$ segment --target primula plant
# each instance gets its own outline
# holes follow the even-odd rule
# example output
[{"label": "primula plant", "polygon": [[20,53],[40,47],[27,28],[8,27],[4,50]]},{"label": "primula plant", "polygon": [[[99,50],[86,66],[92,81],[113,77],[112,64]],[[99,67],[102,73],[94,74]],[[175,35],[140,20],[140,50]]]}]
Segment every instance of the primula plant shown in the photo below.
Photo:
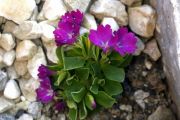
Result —
[{"label": "primula plant", "polygon": [[54,32],[56,45],[58,46],[56,52],[56,54],[59,60],[57,64],[49,66],[40,65],[39,70],[40,87],[36,90],[38,100],[44,103],[55,102],[55,107],[57,110],[61,110],[68,106],[68,116],[70,120],[83,119],[87,117],[88,113],[91,113],[97,109],[102,107],[106,108],[110,108],[116,102],[115,97],[123,92],[123,89],[121,84],[124,80],[125,76],[124,68],[128,65],[132,57],[131,55],[135,52],[136,48],[136,43],[137,41],[136,36],[125,27],[121,27],[117,32],[116,30],[113,34],[110,24],[105,26],[101,25],[98,26],[97,30],[90,30],[90,32],[83,35],[79,36],[79,32],[81,24],[83,20],[83,14],[79,10],[68,12],[61,18],[58,24],[58,28]]}]

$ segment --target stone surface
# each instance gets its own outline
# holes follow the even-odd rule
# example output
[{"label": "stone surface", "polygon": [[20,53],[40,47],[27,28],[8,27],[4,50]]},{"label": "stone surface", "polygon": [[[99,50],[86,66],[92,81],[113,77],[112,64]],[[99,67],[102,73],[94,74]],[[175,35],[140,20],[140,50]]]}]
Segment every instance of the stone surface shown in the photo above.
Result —
[{"label": "stone surface", "polygon": [[69,10],[77,10],[78,9],[83,12],[86,12],[87,9],[91,1],[92,0],[75,0],[77,1],[71,0],[63,0],[65,4]]},{"label": "stone surface", "polygon": [[15,117],[9,114],[0,114],[0,120],[15,120]]},{"label": "stone surface", "polygon": [[16,55],[15,51],[13,50],[6,52],[3,57],[3,61],[5,65],[10,66],[12,65],[15,59]]},{"label": "stone surface", "polygon": [[143,109],[145,109],[145,104],[144,99],[148,97],[150,94],[147,92],[142,91],[144,90],[137,90],[136,92],[135,90],[134,96],[135,100],[139,106]]},{"label": "stone surface", "polygon": [[141,42],[143,41],[138,38],[137,39],[137,45],[136,43],[137,48],[134,54],[132,54],[136,56],[140,55],[143,50],[144,50],[145,46],[143,42]]},{"label": "stone surface", "polygon": [[43,43],[46,49],[46,53],[48,60],[54,63],[57,63],[58,61],[58,59],[56,55],[56,48],[57,48],[55,43],[56,42],[52,41],[49,43]]},{"label": "stone surface", "polygon": [[10,100],[5,99],[4,97],[0,97],[0,113],[2,113],[14,107],[14,103]]},{"label": "stone surface", "polygon": [[0,16],[2,16],[10,20],[12,20],[17,23],[21,23],[21,22],[26,20],[29,19],[36,5],[35,1],[33,0],[0,0]]},{"label": "stone surface", "polygon": [[36,101],[36,95],[37,97],[36,92],[35,90],[39,87],[39,81],[32,78],[31,78],[28,80],[21,79],[20,78],[19,83],[23,96],[29,101]]},{"label": "stone surface", "polygon": [[29,104],[28,109],[28,113],[33,116],[34,119],[37,119],[41,117],[41,112],[43,105],[39,102],[31,102],[33,103]]},{"label": "stone surface", "polygon": [[83,25],[85,28],[90,29],[96,29],[97,28],[97,24],[95,19],[94,16],[88,13],[87,12],[84,16]]},{"label": "stone surface", "polygon": [[29,62],[25,61],[15,61],[14,66],[16,71],[18,75],[22,76],[26,74],[28,72],[27,67],[27,63]]},{"label": "stone surface", "polygon": [[12,21],[7,21],[4,26],[3,33],[11,33],[11,35],[17,26],[17,24]]},{"label": "stone surface", "polygon": [[30,59],[35,55],[37,51],[37,47],[32,41],[28,40],[24,40],[18,44],[16,48],[16,60],[19,61],[25,61]]},{"label": "stone surface", "polygon": [[120,0],[122,3],[128,6],[132,6],[133,4],[137,4],[141,5],[142,1],[143,0]]},{"label": "stone surface", "polygon": [[163,106],[159,106],[154,113],[153,113],[149,116],[147,120],[176,120],[171,110]]},{"label": "stone surface", "polygon": [[63,2],[63,0],[46,0],[44,4],[41,12],[39,16],[40,16],[46,19],[51,20],[56,20],[64,14],[67,10]]},{"label": "stone surface", "polygon": [[3,61],[3,57],[5,53],[5,50],[1,48],[0,49],[0,68],[3,68],[5,65]]},{"label": "stone surface", "polygon": [[156,8],[158,16],[157,24],[156,29],[156,35],[159,45],[161,49],[163,62],[164,64],[164,68],[166,75],[168,79],[168,83],[170,91],[171,91],[171,95],[173,99],[176,104],[177,110],[178,110],[177,114],[179,117],[180,120],[180,76],[179,72],[180,68],[180,55],[179,57],[180,51],[180,46],[179,48],[180,42],[180,1],[178,0],[165,0],[167,1],[161,0],[157,0],[155,1],[154,2],[154,7]]},{"label": "stone surface", "polygon": [[53,32],[55,29],[56,28],[50,25],[45,23],[41,23],[40,25],[42,26],[42,36],[41,37],[42,41],[48,43],[52,41],[53,39],[54,41],[54,36]]},{"label": "stone surface", "polygon": [[129,25],[132,31],[139,35],[143,37],[151,37],[153,36],[156,23],[156,13],[155,11],[151,6],[147,5],[142,5],[144,6],[136,7],[132,7],[128,9],[129,19]]},{"label": "stone surface", "polygon": [[89,30],[83,27],[81,27],[80,30],[80,35],[84,35],[82,34],[87,33],[89,32]]},{"label": "stone surface", "polygon": [[12,35],[13,34],[5,33],[1,35],[0,43],[1,47],[7,51],[13,50],[12,49],[15,47],[16,43],[15,45],[15,40]]},{"label": "stone surface", "polygon": [[37,52],[33,57],[32,59],[28,60],[28,64],[27,67],[29,72],[33,78],[38,79],[37,73],[38,75],[38,69],[41,64],[46,65],[47,63],[45,55],[41,47],[39,47]]},{"label": "stone surface", "polygon": [[103,19],[105,17],[112,17],[117,21],[119,25],[127,25],[128,23],[128,17],[127,13],[125,9],[125,7],[120,1],[116,0],[99,0],[97,1],[91,6],[90,11],[93,15],[96,15],[94,16],[100,19]]},{"label": "stone surface", "polygon": [[119,29],[119,25],[117,23],[114,19],[115,18],[104,17],[101,24],[105,25],[104,26],[108,24],[109,25],[110,25],[113,32],[118,30]]},{"label": "stone surface", "polygon": [[24,114],[17,119],[18,120],[33,120],[33,117],[31,115],[24,113],[26,114]]},{"label": "stone surface", "polygon": [[25,21],[23,22],[18,26],[15,28],[13,32],[15,36],[16,37],[21,40],[30,39],[35,39],[40,38],[40,37],[42,33],[42,29],[40,25],[35,21]]},{"label": "stone surface", "polygon": [[6,85],[4,91],[4,96],[9,99],[18,99],[16,98],[20,97],[21,92],[20,91],[19,87],[16,81],[14,80],[9,80]]},{"label": "stone surface", "polygon": [[155,39],[152,40],[147,43],[145,48],[143,52],[150,56],[150,57],[153,61],[157,61],[161,56],[161,54],[158,47],[157,43]]},{"label": "stone surface", "polygon": [[7,71],[9,79],[18,79],[19,77],[19,76],[16,71],[14,67],[15,66],[11,66],[7,68]]},{"label": "stone surface", "polygon": [[119,106],[120,110],[130,112],[132,112],[132,106],[130,105],[126,105],[122,104],[121,106],[120,104],[120,108]]},{"label": "stone surface", "polygon": [[7,73],[4,72],[0,70],[0,90],[1,92],[4,88],[8,79]]}]

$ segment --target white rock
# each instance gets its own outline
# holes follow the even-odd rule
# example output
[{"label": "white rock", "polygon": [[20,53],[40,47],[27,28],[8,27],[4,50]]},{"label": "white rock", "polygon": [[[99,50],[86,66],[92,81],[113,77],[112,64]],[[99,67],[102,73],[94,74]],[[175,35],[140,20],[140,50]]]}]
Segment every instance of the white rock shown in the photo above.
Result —
[{"label": "white rock", "polygon": [[41,12],[39,16],[43,17],[49,20],[56,20],[60,18],[61,16],[65,14],[67,10],[63,2],[63,0],[46,0],[44,4]]},{"label": "white rock", "polygon": [[22,76],[26,74],[28,72],[27,67],[27,63],[29,62],[25,61],[15,61],[14,66],[16,71],[18,75]]},{"label": "white rock", "polygon": [[16,45],[15,40],[12,35],[12,34],[9,33],[5,33],[1,35],[0,43],[1,47],[7,51],[8,51],[12,50],[15,46]]},{"label": "white rock", "polygon": [[5,99],[4,97],[0,97],[0,113],[2,113],[14,107],[14,105],[13,101]]},{"label": "white rock", "polygon": [[77,1],[73,0],[64,0],[64,2],[70,11],[71,10],[77,10],[78,9],[83,12],[86,12],[87,9],[91,1],[92,0],[75,0]]},{"label": "white rock", "polygon": [[17,38],[22,40],[29,39],[35,39],[40,38],[40,37],[42,33],[42,29],[40,25],[35,21],[26,21],[22,22],[19,26],[17,26],[13,32],[16,38],[17,36]]},{"label": "white rock", "polygon": [[11,66],[13,63],[15,59],[16,54],[14,50],[10,51],[9,51],[5,53],[3,57],[3,61],[7,66]]},{"label": "white rock", "polygon": [[7,73],[4,72],[0,70],[0,91],[4,90],[6,84],[8,79]]},{"label": "white rock", "polygon": [[39,81],[32,78],[28,80],[26,80],[20,79],[19,82],[20,87],[23,95],[27,100],[33,102],[31,101],[36,101],[36,96],[37,98],[36,91],[36,90],[39,86]]},{"label": "white rock", "polygon": [[56,48],[57,48],[55,43],[56,42],[52,41],[49,43],[44,43],[46,42],[43,43],[45,47],[47,52],[46,52],[48,60],[49,60],[54,63],[57,63],[58,61],[58,59],[56,55]]},{"label": "white rock", "polygon": [[81,27],[80,30],[80,35],[84,35],[82,34],[87,33],[89,32],[89,30],[83,27]]},{"label": "white rock", "polygon": [[16,98],[20,97],[21,92],[20,91],[19,87],[15,80],[9,80],[6,85],[4,91],[4,96],[9,99],[18,99]]},{"label": "white rock", "polygon": [[38,12],[38,8],[37,5],[33,11],[32,15],[30,19],[32,21],[36,21],[37,20]]},{"label": "white rock", "polygon": [[0,49],[0,68],[3,68],[5,65],[3,61],[3,57],[5,53],[5,50],[1,48]]},{"label": "white rock", "polygon": [[25,113],[16,120],[33,120],[33,117],[30,115]]},{"label": "white rock", "polygon": [[88,29],[97,29],[97,24],[95,19],[94,16],[88,13],[86,15],[85,13],[83,24],[84,27]]},{"label": "white rock", "polygon": [[43,106],[41,102],[33,102],[29,104],[28,109],[28,113],[33,116],[33,118],[37,119],[41,117],[41,111]]},{"label": "white rock", "polygon": [[55,29],[56,28],[48,24],[42,23],[39,24],[42,26],[42,30],[43,30],[41,38],[43,42],[49,43],[50,42],[53,40],[54,40],[54,36],[53,32]]},{"label": "white rock", "polygon": [[115,18],[104,17],[102,21],[102,25],[104,25],[104,26],[108,24],[111,26],[112,31],[117,31],[119,29],[119,25],[117,23],[114,19]]},{"label": "white rock", "polygon": [[11,79],[18,79],[19,77],[19,76],[16,71],[14,67],[15,66],[9,66],[11,67],[7,67],[8,78],[9,77]]},{"label": "white rock", "polygon": [[134,5],[132,4],[138,4],[136,3],[141,4],[142,2],[142,0],[119,0],[124,4],[130,6]]},{"label": "white rock", "polygon": [[17,26],[17,24],[12,21],[6,21],[3,31],[3,33],[11,33],[11,35]]},{"label": "white rock", "polygon": [[38,69],[41,64],[46,65],[47,64],[45,55],[41,47],[39,47],[37,52],[33,57],[32,59],[28,60],[28,64],[27,67],[29,72],[33,78],[38,79],[37,73],[38,75]]},{"label": "white rock", "polygon": [[137,39],[137,43],[136,44],[137,48],[134,54],[132,54],[136,56],[140,55],[143,50],[144,50],[145,46],[143,42],[141,42],[143,41],[138,38]]},{"label": "white rock", "polygon": [[143,109],[145,109],[145,104],[144,99],[148,97],[149,97],[150,94],[147,92],[142,91],[144,90],[137,90],[136,92],[135,90],[134,96],[135,100],[139,106]]},{"label": "white rock", "polygon": [[147,5],[142,5],[144,6],[136,7],[129,8],[128,12],[129,14],[129,25],[132,31],[139,35],[143,37],[147,37],[148,38],[152,36],[153,36],[156,23],[156,13],[155,11],[151,6]]},{"label": "white rock", "polygon": [[158,47],[157,43],[155,39],[153,39],[147,43],[145,48],[143,52],[148,55],[150,56],[150,57],[153,61],[157,61],[161,56],[161,53]]},{"label": "white rock", "polygon": [[25,20],[29,19],[36,5],[35,1],[33,0],[0,0],[0,16],[6,17],[5,18],[13,21],[17,23],[20,23]]},{"label": "white rock", "polygon": [[92,6],[91,5],[90,12],[95,15],[95,17],[100,18],[98,19],[103,19],[105,17],[112,17],[117,21],[119,25],[124,25],[124,26],[128,24],[128,15],[125,9],[125,7],[120,1],[116,0],[100,0],[96,1]]},{"label": "white rock", "polygon": [[25,61],[30,59],[35,55],[37,51],[37,47],[32,41],[28,40],[24,40],[18,44],[16,50],[16,57],[17,61]]}]

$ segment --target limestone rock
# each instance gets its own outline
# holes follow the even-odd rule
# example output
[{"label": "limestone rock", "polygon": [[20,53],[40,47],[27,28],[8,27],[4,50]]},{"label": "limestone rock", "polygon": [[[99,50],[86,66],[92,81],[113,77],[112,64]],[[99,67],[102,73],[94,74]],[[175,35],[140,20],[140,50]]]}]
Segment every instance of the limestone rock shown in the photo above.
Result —
[{"label": "limestone rock", "polygon": [[56,20],[63,15],[64,15],[64,12],[65,14],[67,10],[65,4],[64,6],[63,0],[46,0],[43,6],[42,11],[41,10],[40,16],[45,18],[49,20]]},{"label": "limestone rock", "polygon": [[16,54],[14,50],[13,50],[6,52],[3,57],[3,61],[7,66],[11,66],[13,63],[15,59]]},{"label": "limestone rock", "polygon": [[137,39],[137,43],[136,44],[137,48],[134,54],[132,54],[136,56],[140,55],[143,50],[144,50],[145,46],[143,42],[141,42],[143,41],[138,38]]},{"label": "limestone rock", "polygon": [[16,71],[18,75],[22,76],[26,74],[28,72],[27,67],[27,63],[29,62],[25,61],[15,61],[14,66]]},{"label": "limestone rock", "polygon": [[2,71],[0,71],[0,91],[4,90],[4,88],[8,79],[7,73],[6,73]]},{"label": "limestone rock", "polygon": [[42,29],[40,25],[35,21],[25,21],[18,25],[13,32],[15,36],[16,37],[21,40],[30,39],[35,39],[40,38],[40,37],[42,33]]},{"label": "limestone rock", "polygon": [[9,66],[11,67],[7,67],[7,71],[9,79],[18,79],[19,77],[19,76],[16,71],[14,67],[15,66]]},{"label": "limestone rock", "polygon": [[39,81],[32,78],[28,80],[26,80],[20,79],[19,82],[20,87],[23,95],[27,100],[33,102],[31,101],[36,101],[36,96],[37,98],[36,91],[36,90],[39,86]]},{"label": "limestone rock", "polygon": [[86,12],[87,9],[91,1],[92,0],[75,0],[77,1],[71,0],[64,0],[64,2],[70,11],[71,10],[77,10],[78,9],[83,12]]},{"label": "limestone rock", "polygon": [[37,51],[37,47],[32,41],[28,40],[24,40],[18,44],[16,50],[16,57],[17,61],[25,61],[30,59],[35,55]]},{"label": "limestone rock", "polygon": [[141,5],[142,1],[143,0],[120,0],[122,3],[128,6],[132,6],[133,4],[137,4],[137,3]]},{"label": "limestone rock", "polygon": [[30,115],[25,113],[16,120],[33,120],[33,117]]},{"label": "limestone rock", "polygon": [[147,43],[145,48],[143,52],[150,56],[150,57],[153,61],[157,61],[161,56],[161,54],[156,41],[154,38],[153,40],[152,40]]},{"label": "limestone rock", "polygon": [[143,109],[145,109],[145,104],[144,99],[148,97],[150,94],[147,92],[142,91],[144,90],[137,90],[136,92],[135,90],[134,96],[135,100],[139,106]]},{"label": "limestone rock", "polygon": [[0,113],[2,113],[14,107],[14,103],[10,100],[5,99],[4,97],[0,97]]},{"label": "limestone rock", "polygon": [[137,7],[133,7],[128,9],[129,19],[129,25],[132,31],[141,36],[144,37],[148,38],[153,36],[156,23],[156,13],[155,11],[151,6],[147,5],[142,5],[144,6]]},{"label": "limestone rock", "polygon": [[151,114],[148,118],[148,120],[176,120],[171,110],[164,106],[159,106],[154,113]]},{"label": "limestone rock", "polygon": [[6,85],[4,91],[4,96],[9,99],[18,99],[16,98],[20,97],[21,92],[20,91],[19,87],[15,80],[9,80]]},{"label": "limestone rock", "polygon": [[31,102],[33,103],[29,104],[28,109],[28,113],[33,116],[34,119],[37,119],[41,117],[41,111],[43,106],[42,103],[38,102]]},{"label": "limestone rock", "polygon": [[97,29],[97,24],[95,19],[94,16],[88,13],[84,15],[84,17],[83,26],[88,29]]},{"label": "limestone rock", "polygon": [[38,69],[41,64],[46,65],[47,63],[45,55],[41,47],[39,47],[37,52],[33,57],[32,59],[28,60],[28,64],[27,67],[29,72],[33,78],[38,79],[37,73],[38,75]]},{"label": "limestone rock", "polygon": [[58,61],[58,59],[56,55],[56,48],[57,48],[55,43],[56,42],[52,41],[49,43],[44,43],[46,42],[43,43],[46,49],[46,52],[48,60],[49,60],[54,63],[57,63]]},{"label": "limestone rock", "polygon": [[5,65],[3,61],[3,57],[5,53],[5,50],[1,48],[0,49],[0,68],[3,68]]},{"label": "limestone rock", "polygon": [[29,19],[36,5],[35,1],[33,0],[0,0],[0,16],[6,17],[5,18],[13,21],[17,23],[21,23],[21,22],[26,20]]},{"label": "limestone rock", "polygon": [[102,25],[104,25],[104,26],[108,24],[109,25],[111,26],[112,31],[117,31],[119,29],[119,25],[117,23],[114,19],[115,18],[104,17],[102,21]]},{"label": "limestone rock", "polygon": [[53,40],[54,40],[54,36],[53,32],[55,29],[56,28],[48,24],[44,23],[40,23],[40,24],[42,27],[42,32],[43,30],[41,38],[43,42],[49,43],[50,42]]},{"label": "limestone rock", "polygon": [[12,21],[6,21],[3,31],[3,33],[9,33],[13,34],[13,32],[17,26],[17,24]]},{"label": "limestone rock", "polygon": [[1,47],[7,51],[8,51],[12,50],[15,46],[16,45],[14,37],[13,38],[12,34],[9,33],[5,33],[1,35],[0,43]]},{"label": "limestone rock", "polygon": [[128,24],[128,17],[127,13],[125,9],[125,7],[120,1],[116,0],[99,0],[97,1],[91,6],[90,11],[93,15],[96,15],[94,16],[100,19],[103,19],[105,17],[113,17],[118,23],[118,24],[122,26],[123,24],[124,26]]},{"label": "limestone rock", "polygon": [[81,27],[80,30],[80,35],[82,35],[89,32],[89,30],[83,27]]},{"label": "limestone rock", "polygon": [[15,120],[15,117],[13,115],[7,114],[0,114],[0,120]]}]

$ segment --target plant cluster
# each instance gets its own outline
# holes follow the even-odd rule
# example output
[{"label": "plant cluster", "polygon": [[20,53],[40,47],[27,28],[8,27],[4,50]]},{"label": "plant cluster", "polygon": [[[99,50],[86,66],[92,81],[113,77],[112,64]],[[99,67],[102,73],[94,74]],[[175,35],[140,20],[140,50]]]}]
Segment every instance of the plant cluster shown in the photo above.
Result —
[{"label": "plant cluster", "polygon": [[116,103],[115,97],[123,92],[122,83],[125,77],[124,67],[128,65],[132,58],[132,54],[134,53],[136,49],[137,39],[134,33],[128,31],[127,27],[122,27],[117,31],[113,32],[110,25],[104,26],[100,24],[96,30],[90,30],[90,32],[80,36],[79,32],[83,18],[83,14],[78,10],[75,11],[67,12],[61,19],[58,24],[58,28],[54,32],[56,45],[58,46],[56,52],[56,54],[59,60],[57,64],[47,66],[41,65],[38,70],[39,74],[40,86],[36,91],[38,100],[44,103],[55,101],[55,108],[58,110],[63,110],[66,105],[69,109],[68,116],[70,120],[83,119],[87,117],[88,113],[90,113],[101,107],[108,108],[112,107],[113,104]]}]

